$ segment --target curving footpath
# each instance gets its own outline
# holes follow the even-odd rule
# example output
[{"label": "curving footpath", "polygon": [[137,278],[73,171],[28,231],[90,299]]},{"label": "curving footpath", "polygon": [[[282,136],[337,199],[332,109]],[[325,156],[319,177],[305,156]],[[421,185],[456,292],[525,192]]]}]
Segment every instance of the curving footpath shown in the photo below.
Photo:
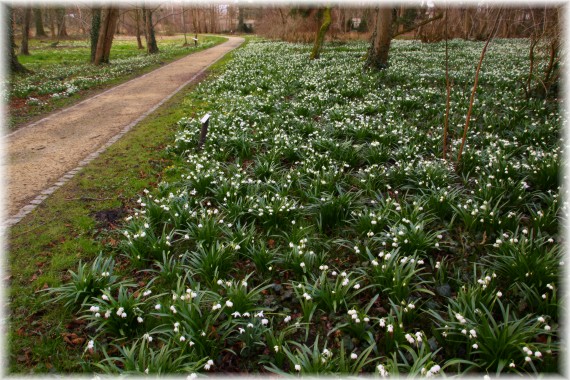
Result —
[{"label": "curving footpath", "polygon": [[4,138],[6,154],[4,172],[7,176],[6,197],[8,219],[3,223],[7,226],[14,225],[87,164],[120,138],[134,126],[187,85],[204,73],[208,67],[244,42],[244,38],[228,37],[228,41],[206,50],[192,54],[88,99],[11,133]]}]

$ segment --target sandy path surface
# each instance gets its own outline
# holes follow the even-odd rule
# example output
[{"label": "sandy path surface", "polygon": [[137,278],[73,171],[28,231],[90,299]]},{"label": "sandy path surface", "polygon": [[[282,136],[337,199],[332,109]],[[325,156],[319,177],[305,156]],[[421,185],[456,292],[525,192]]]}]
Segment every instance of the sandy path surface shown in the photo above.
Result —
[{"label": "sandy path surface", "polygon": [[6,193],[7,207],[7,215],[13,216],[34,199],[39,193],[53,185],[66,173],[75,168],[89,155],[97,150],[126,127],[137,121],[179,90],[200,72],[227,53],[240,45],[245,40],[237,37],[228,37],[229,41],[206,50],[189,55],[140,77],[113,88],[9,134],[5,139],[7,153],[5,172],[8,176],[8,184]]}]

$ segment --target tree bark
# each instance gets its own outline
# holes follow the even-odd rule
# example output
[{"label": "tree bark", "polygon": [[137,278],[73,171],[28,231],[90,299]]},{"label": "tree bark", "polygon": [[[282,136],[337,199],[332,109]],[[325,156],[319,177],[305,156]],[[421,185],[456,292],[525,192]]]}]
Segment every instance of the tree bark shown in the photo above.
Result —
[{"label": "tree bark", "polygon": [[147,39],[147,54],[154,54],[159,52],[155,36],[154,27],[152,20],[152,11],[147,8],[144,13],[145,31],[145,35]]},{"label": "tree bark", "polygon": [[7,57],[9,61],[10,74],[17,73],[28,73],[29,71],[19,62],[15,52],[15,46],[13,30],[13,11],[12,7],[6,4],[5,10],[8,17],[7,23],[8,25],[8,42],[5,46],[5,57]]},{"label": "tree bark", "polygon": [[90,62],[94,64],[100,28],[101,22],[101,8],[92,8],[91,30],[90,35],[91,51],[90,58]]},{"label": "tree bark", "polygon": [[34,8],[34,12],[35,30],[35,36],[38,37],[46,37],[46,33],[44,29],[42,15],[41,8],[37,7],[38,8]]},{"label": "tree bark", "polygon": [[24,14],[22,26],[22,37],[20,49],[20,55],[30,55],[29,50],[29,33],[31,21],[32,11],[30,7],[23,8]]},{"label": "tree bark", "polygon": [[377,9],[376,25],[371,40],[371,44],[368,51],[368,56],[364,67],[376,70],[381,70],[388,67],[388,58],[391,40],[392,38],[392,9],[385,6]]},{"label": "tree bark", "polygon": [[327,6],[324,10],[323,15],[323,21],[318,31],[316,36],[314,45],[310,57],[311,60],[319,58],[322,45],[325,36],[330,26],[331,22],[331,7]]},{"label": "tree bark", "polygon": [[103,12],[101,25],[98,38],[96,52],[93,64],[98,65],[102,63],[109,63],[109,58],[115,30],[116,30],[116,23],[119,16],[119,9],[108,6]]}]

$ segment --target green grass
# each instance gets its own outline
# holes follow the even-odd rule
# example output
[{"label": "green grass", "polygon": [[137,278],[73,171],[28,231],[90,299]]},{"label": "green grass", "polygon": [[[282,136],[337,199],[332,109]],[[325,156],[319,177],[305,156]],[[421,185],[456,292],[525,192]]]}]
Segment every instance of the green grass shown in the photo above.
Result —
[{"label": "green grass", "polygon": [[[147,56],[152,63],[144,67],[131,65],[128,60],[146,56],[146,51],[137,49],[136,40],[115,40],[112,46],[110,64],[94,67],[89,64],[90,50],[89,42],[85,40],[67,40],[61,41],[56,48],[51,46],[52,41],[30,39],[30,56],[18,56],[19,61],[27,68],[33,71],[33,75],[11,77],[9,86],[17,89],[19,85],[25,89],[30,83],[34,86],[53,83],[62,83],[71,82],[79,76],[99,76],[103,78],[103,82],[95,85],[90,85],[69,96],[58,98],[54,98],[31,91],[24,90],[25,96],[16,94],[11,95],[9,106],[9,116],[5,126],[10,130],[16,129],[26,124],[40,119],[48,114],[78,102],[113,86],[123,83],[191,53],[197,52],[226,41],[226,38],[215,36],[199,36],[199,44],[196,49],[192,45],[188,47],[181,47],[184,42],[183,37],[158,41],[160,52],[159,57]],[[44,103],[40,105],[23,103],[28,101],[31,96],[41,99]],[[118,76],[108,73],[126,64],[128,68]],[[82,65],[85,69],[78,72],[73,70]]]},{"label": "green grass", "polygon": [[[79,323],[60,306],[44,305],[45,298],[40,291],[46,286],[57,286],[68,279],[67,270],[76,270],[79,260],[90,261],[101,251],[110,251],[117,238],[113,226],[98,222],[94,216],[98,212],[128,209],[133,207],[138,194],[145,188],[152,188],[170,163],[164,152],[165,146],[172,142],[177,120],[185,116],[194,116],[196,109],[190,109],[188,98],[193,86],[181,91],[91,163],[18,224],[11,228],[7,237],[10,274],[10,288],[7,293],[10,303],[10,326],[7,338],[9,350],[9,373],[37,373],[53,371],[70,373],[82,371],[79,363],[85,344],[71,345],[65,342],[62,334],[76,333],[78,337],[86,337],[85,326]],[[210,72],[218,73],[230,58],[226,57],[213,66]]]}]

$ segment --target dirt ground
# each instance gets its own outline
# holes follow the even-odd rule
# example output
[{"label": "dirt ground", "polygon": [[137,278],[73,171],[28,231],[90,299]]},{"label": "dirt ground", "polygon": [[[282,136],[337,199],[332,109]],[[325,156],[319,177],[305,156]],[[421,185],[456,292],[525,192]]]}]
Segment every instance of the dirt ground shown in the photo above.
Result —
[{"label": "dirt ground", "polygon": [[228,37],[229,41],[206,50],[192,54],[142,76],[120,85],[29,125],[21,128],[5,137],[5,172],[8,177],[6,196],[6,215],[12,216],[44,190],[52,186],[66,173],[79,166],[81,161],[97,150],[114,136],[149,112],[165,99],[176,92],[201,71],[241,44],[245,40],[237,37]]}]

